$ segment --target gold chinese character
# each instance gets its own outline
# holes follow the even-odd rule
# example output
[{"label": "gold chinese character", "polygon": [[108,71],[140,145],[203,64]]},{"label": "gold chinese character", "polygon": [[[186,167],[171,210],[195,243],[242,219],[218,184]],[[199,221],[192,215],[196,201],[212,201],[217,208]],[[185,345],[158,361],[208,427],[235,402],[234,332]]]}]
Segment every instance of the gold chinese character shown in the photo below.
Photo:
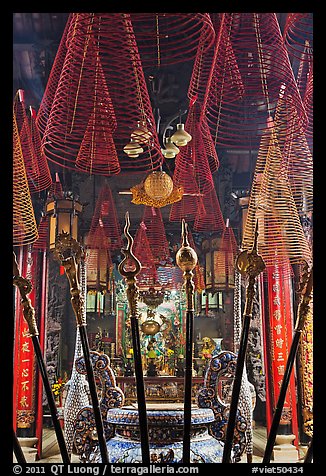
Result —
[{"label": "gold chinese character", "polygon": [[277,368],[278,374],[280,375],[284,375],[285,370],[285,366],[283,365],[279,365]]},{"label": "gold chinese character", "polygon": [[21,375],[22,377],[26,377],[29,376],[29,369],[27,368],[28,369],[23,369]]},{"label": "gold chinese character", "polygon": [[278,305],[280,305],[280,300],[279,296],[276,296],[273,300],[273,304],[276,305],[280,306]]},{"label": "gold chinese character", "polygon": [[22,346],[22,351],[25,352],[30,352],[29,346],[29,342],[25,342]]},{"label": "gold chinese character", "polygon": [[274,292],[278,292],[280,289],[280,287],[278,283],[274,283],[272,288]]},{"label": "gold chinese character", "polygon": [[23,381],[25,382],[21,382],[23,392],[24,391],[28,391],[29,390],[28,383],[29,385],[29,381]]},{"label": "gold chinese character", "polygon": [[277,360],[278,362],[283,361],[284,361],[283,352],[278,352]]},{"label": "gold chinese character", "polygon": [[27,403],[27,397],[25,396],[23,396],[20,401],[20,405],[23,407],[27,407],[28,406]]},{"label": "gold chinese character", "polygon": [[276,309],[273,313],[273,317],[276,319],[274,320],[280,320],[281,316],[281,311],[277,309],[277,311]]},{"label": "gold chinese character", "polygon": [[30,337],[30,334],[28,328],[25,328],[22,332],[22,336],[25,337]]},{"label": "gold chinese character", "polygon": [[277,335],[281,334],[281,330],[283,327],[283,326],[279,324],[275,326],[274,327],[275,331],[276,330]]},{"label": "gold chinese character", "polygon": [[278,339],[276,339],[275,343],[278,348],[282,348],[284,340],[280,338]]}]

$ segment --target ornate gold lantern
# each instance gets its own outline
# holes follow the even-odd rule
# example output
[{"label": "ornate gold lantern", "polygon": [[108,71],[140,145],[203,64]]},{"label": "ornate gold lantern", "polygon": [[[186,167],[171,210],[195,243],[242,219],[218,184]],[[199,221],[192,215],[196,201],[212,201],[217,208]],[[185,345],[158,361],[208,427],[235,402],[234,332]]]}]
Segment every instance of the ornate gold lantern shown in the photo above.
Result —
[{"label": "ornate gold lantern", "polygon": [[165,199],[169,197],[173,190],[173,181],[171,177],[167,173],[163,171],[152,171],[146,178],[144,182],[144,188],[147,195],[151,198],[155,200],[160,200]]},{"label": "ornate gold lantern", "polygon": [[54,251],[57,236],[63,232],[67,234],[76,241],[78,241],[78,218],[83,209],[83,205],[70,192],[64,193],[63,198],[59,198],[53,197],[48,200],[45,207],[46,209],[46,213],[49,217],[49,247],[50,251]]}]

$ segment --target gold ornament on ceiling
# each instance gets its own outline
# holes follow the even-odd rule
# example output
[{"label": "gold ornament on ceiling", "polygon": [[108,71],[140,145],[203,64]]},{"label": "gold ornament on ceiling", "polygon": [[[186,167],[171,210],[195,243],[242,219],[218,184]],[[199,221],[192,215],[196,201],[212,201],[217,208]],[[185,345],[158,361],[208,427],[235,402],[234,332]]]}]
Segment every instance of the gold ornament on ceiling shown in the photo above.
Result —
[{"label": "gold ornament on ceiling", "polygon": [[183,187],[177,187],[175,186],[171,177],[163,171],[153,171],[148,175],[144,181],[136,185],[130,189],[133,196],[131,202],[135,204],[142,204],[157,208],[163,207],[181,200],[184,192]]}]

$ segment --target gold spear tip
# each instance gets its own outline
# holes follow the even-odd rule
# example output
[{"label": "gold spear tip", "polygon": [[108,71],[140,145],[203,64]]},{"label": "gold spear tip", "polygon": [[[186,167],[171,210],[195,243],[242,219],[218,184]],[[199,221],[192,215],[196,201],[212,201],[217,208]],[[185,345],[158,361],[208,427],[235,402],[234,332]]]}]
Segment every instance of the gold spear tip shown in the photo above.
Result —
[{"label": "gold spear tip", "polygon": [[198,259],[197,254],[194,249],[189,246],[188,235],[188,228],[187,224],[183,218],[182,221],[182,246],[178,251],[176,255],[176,262],[178,266],[182,271],[187,272],[192,271],[195,267],[197,263]]}]

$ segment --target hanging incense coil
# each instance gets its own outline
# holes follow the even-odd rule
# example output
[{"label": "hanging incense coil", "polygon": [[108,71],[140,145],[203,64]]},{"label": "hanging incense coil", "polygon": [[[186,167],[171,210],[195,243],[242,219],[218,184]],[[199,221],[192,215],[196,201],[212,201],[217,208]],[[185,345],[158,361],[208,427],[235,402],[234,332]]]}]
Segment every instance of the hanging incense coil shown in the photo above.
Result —
[{"label": "hanging incense coil", "polygon": [[36,221],[27,179],[23,156],[15,113],[13,115],[13,246],[21,246],[34,243],[38,239],[38,234]]},{"label": "hanging incense coil", "polygon": [[196,231],[224,231],[225,225],[218,197],[215,188],[214,188],[202,197],[202,208],[198,208],[196,215],[193,229]]},{"label": "hanging incense coil", "polygon": [[[268,117],[273,116],[280,93],[288,104],[288,109],[295,112],[298,118],[297,129],[304,129],[307,121],[306,113],[298,89],[286,49],[284,45],[276,15],[272,13],[225,13],[220,24],[219,39],[210,79],[204,100],[208,122],[214,141],[220,146],[239,148],[251,148],[259,145],[259,140],[266,128]],[[282,130],[286,136],[288,131],[285,126]],[[231,58],[228,52],[232,51]]]},{"label": "hanging incense coil", "polygon": [[166,233],[164,225],[161,211],[159,208],[149,207],[145,206],[142,220],[146,227],[146,234],[148,238],[150,246],[153,256],[155,264],[163,266],[171,264],[170,250],[168,241],[166,237]]},{"label": "hanging incense coil", "polygon": [[102,227],[109,244],[109,250],[121,249],[122,243],[121,230],[116,208],[113,198],[111,190],[107,184],[104,184],[100,189],[90,227],[90,236],[97,230],[99,224]]},{"label": "hanging incense coil", "polygon": [[[311,254],[308,243],[304,235],[298,212],[293,197],[289,180],[278,141],[276,135],[275,128],[272,123],[269,131],[262,139],[257,159],[254,178],[251,191],[242,245],[242,249],[251,249],[254,242],[255,229],[258,222],[258,246],[259,252],[267,266],[278,265],[282,266],[288,262],[293,265],[311,261]],[[284,269],[292,269],[288,265]]]},{"label": "hanging incense coil", "polygon": [[192,60],[195,57],[199,44],[204,51],[210,48],[215,37],[215,31],[208,13],[131,13],[131,18],[142,62],[144,67],[156,67],[165,66]]},{"label": "hanging incense coil", "polygon": [[33,249],[35,249],[41,251],[45,251],[48,249],[49,243],[49,219],[47,215],[42,215],[40,221],[38,225],[38,236],[37,240],[33,243]]},{"label": "hanging incense coil", "polygon": [[302,60],[303,57],[305,61],[312,61],[313,57],[313,13],[288,13],[283,33],[284,42],[289,53],[290,57],[294,57]]},{"label": "hanging incense coil", "polygon": [[23,155],[30,192],[31,193],[39,192],[48,188],[52,184],[51,176],[47,160],[41,148],[41,138],[35,122],[35,110],[32,108],[29,109],[29,113],[27,113],[24,99],[24,90],[18,90],[14,98],[14,110],[20,137],[21,147]]},{"label": "hanging incense coil", "polygon": [[[71,170],[77,167],[86,172],[107,175],[118,173],[118,157],[121,172],[139,172],[158,168],[164,159],[161,153],[149,96],[129,13],[74,13],[69,21],[66,43],[67,50],[44,132],[43,143],[44,151],[49,160]],[[123,152],[125,145],[130,142],[130,136],[139,121],[144,122],[151,138],[147,145],[142,145],[143,151],[136,160]],[[105,164],[103,150],[111,150],[111,163]],[[92,144],[94,149],[92,156],[87,163],[86,151],[91,150]],[[102,144],[101,150],[94,150],[99,138]]]},{"label": "hanging incense coil", "polygon": [[157,272],[152,252],[146,231],[146,225],[142,222],[141,222],[134,239],[134,243],[133,247],[134,251],[134,254],[141,263],[141,268],[140,272],[137,277],[137,281],[139,286],[150,286],[157,282]]}]

